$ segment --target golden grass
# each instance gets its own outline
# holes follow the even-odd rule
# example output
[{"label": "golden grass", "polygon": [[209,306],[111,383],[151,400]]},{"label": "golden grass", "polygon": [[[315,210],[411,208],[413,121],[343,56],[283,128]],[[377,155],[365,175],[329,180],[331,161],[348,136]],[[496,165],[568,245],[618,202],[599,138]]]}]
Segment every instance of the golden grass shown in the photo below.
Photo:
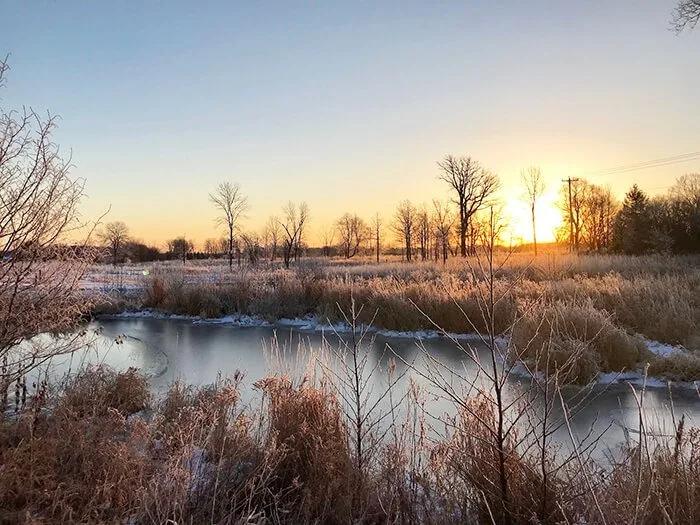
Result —
[{"label": "golden grass", "polygon": [[[505,334],[516,318],[521,318],[516,336],[521,346],[523,337],[532,335],[534,328],[525,329],[534,317],[551,316],[556,312],[560,320],[555,327],[557,363],[574,353],[580,353],[583,358],[571,374],[581,380],[595,375],[596,370],[615,371],[634,369],[643,355],[633,334],[640,334],[650,339],[700,350],[700,260],[695,257],[580,255],[545,253],[536,258],[528,254],[496,253],[498,268],[494,285],[497,298],[495,318],[496,332]],[[339,307],[348,310],[352,295],[364,308],[360,322],[371,322],[378,329],[405,331],[434,329],[436,325],[449,332],[462,333],[486,330],[480,295],[487,290],[475,259],[450,259],[446,265],[431,262],[413,263],[312,259],[289,271],[270,265],[227,272],[221,268],[199,264],[185,267],[164,266],[145,279],[141,306],[169,313],[214,317],[235,313],[258,315],[269,321],[313,315],[322,321],[343,322]],[[537,306],[537,314],[530,311],[533,304]]]},{"label": "golden grass", "polygon": [[[491,523],[602,523],[600,511],[608,523],[649,523],[697,524],[700,511],[700,433],[679,423],[673,439],[648,437],[647,445],[632,444],[606,474],[588,460],[560,469],[552,451],[544,454],[549,474],[545,484],[540,456],[524,450],[515,433],[505,443],[509,498],[504,507],[498,478],[494,404],[480,394],[468,399],[456,417],[443,420],[448,433],[442,438],[426,439],[425,419],[391,419],[389,436],[366,472],[355,471],[348,430],[336,393],[307,380],[296,382],[284,376],[271,376],[255,383],[263,398],[259,409],[240,406],[241,376],[198,389],[175,383],[163,399],[152,403],[143,377],[132,371],[118,373],[98,367],[79,374],[47,400],[46,408],[38,413],[30,407],[17,418],[0,423],[0,522],[5,523],[220,523]],[[356,491],[359,481],[365,489]]]},{"label": "golden grass", "polygon": [[630,335],[614,324],[609,316],[594,307],[589,299],[580,305],[561,303],[538,305],[532,308],[514,324],[512,332],[512,342],[518,358],[530,363],[534,369],[552,374],[556,370],[561,371],[568,382],[585,384],[594,379],[598,372],[627,371],[636,369],[637,365],[647,354],[645,344],[638,338]]},{"label": "golden grass", "polygon": [[662,357],[654,357],[649,363],[648,374],[655,377],[662,377],[672,381],[697,381],[700,376],[700,355],[696,352],[690,352],[678,351],[670,355]]},{"label": "golden grass", "polygon": [[648,524],[667,523],[686,525],[697,524],[700,518],[700,432],[697,428],[685,429],[685,421],[681,420],[677,426],[675,436],[667,442],[652,441],[647,447],[643,444],[630,447],[626,454],[614,467],[605,491],[601,491],[600,498],[609,523],[638,523],[644,525]]}]

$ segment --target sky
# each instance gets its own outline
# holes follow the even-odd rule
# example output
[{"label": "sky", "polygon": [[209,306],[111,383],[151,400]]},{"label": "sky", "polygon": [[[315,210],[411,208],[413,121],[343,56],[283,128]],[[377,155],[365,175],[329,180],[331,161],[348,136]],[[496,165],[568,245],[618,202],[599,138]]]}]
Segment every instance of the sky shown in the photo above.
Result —
[{"label": "sky", "polygon": [[[450,196],[438,177],[437,161],[447,154],[469,155],[501,177],[506,212],[513,218],[515,235],[530,238],[526,206],[520,202],[520,170],[534,164],[542,169],[549,190],[542,201],[538,240],[550,240],[558,216],[552,204],[563,178],[700,150],[700,29],[676,35],[668,26],[675,0],[432,2],[93,2],[0,0],[0,54],[10,54],[10,69],[0,100],[3,110],[28,106],[62,116],[55,140],[74,157],[73,175],[87,181],[81,209],[84,219],[124,220],[135,238],[162,245],[167,239],[183,235],[197,242],[224,235],[214,224],[216,213],[207,196],[222,181],[239,182],[251,205],[243,226],[256,231],[289,200],[309,202],[312,238],[347,210],[369,218],[378,212],[389,221],[399,200],[409,199],[418,204]],[[662,192],[681,174],[700,171],[700,160],[588,180],[608,186],[621,198],[634,181],[651,194]]]}]

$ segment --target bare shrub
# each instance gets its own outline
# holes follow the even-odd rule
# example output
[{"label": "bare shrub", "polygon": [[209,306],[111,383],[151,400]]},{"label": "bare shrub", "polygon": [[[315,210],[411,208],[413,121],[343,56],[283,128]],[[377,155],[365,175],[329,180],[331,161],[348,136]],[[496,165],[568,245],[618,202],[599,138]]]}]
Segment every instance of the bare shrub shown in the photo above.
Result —
[{"label": "bare shrub", "polygon": [[[146,378],[134,368],[130,368],[123,372],[117,372],[105,366],[89,367],[85,372],[70,378],[62,390],[60,409],[72,410],[79,417],[87,416],[96,409],[104,411],[116,410],[121,414],[126,416],[150,407],[151,397]],[[94,413],[90,415],[104,415]]]},{"label": "bare shrub", "polygon": [[144,290],[143,306],[151,308],[159,308],[164,304],[169,292],[168,288],[162,277],[154,276],[147,284]]},{"label": "bare shrub", "polygon": [[[95,296],[86,297],[81,288],[82,279],[96,255],[85,240],[69,244],[69,238],[82,238],[78,209],[83,190],[83,181],[70,177],[71,159],[63,159],[52,137],[58,120],[51,115],[43,116],[27,108],[19,112],[0,108],[0,325],[0,361],[4,362],[0,375],[0,388],[3,403],[8,384],[57,353],[74,350],[78,342],[72,345],[55,345],[48,338],[45,345],[32,345],[31,349],[17,347],[19,343],[43,332],[60,333],[72,329],[81,316],[90,311]],[[5,60],[0,59],[0,87],[4,87],[4,76],[9,67]]]}]

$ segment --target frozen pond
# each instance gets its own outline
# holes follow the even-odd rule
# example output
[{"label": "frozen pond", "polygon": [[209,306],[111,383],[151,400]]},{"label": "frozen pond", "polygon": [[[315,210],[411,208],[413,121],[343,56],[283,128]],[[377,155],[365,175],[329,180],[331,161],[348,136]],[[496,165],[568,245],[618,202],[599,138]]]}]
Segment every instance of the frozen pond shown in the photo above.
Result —
[{"label": "frozen pond", "polygon": [[[267,326],[247,327],[167,319],[137,318],[105,318],[92,325],[101,329],[99,344],[85,355],[64,356],[54,362],[57,370],[75,369],[81,361],[104,362],[117,368],[136,367],[150,375],[153,391],[162,392],[175,378],[190,384],[203,385],[215,381],[219,375],[231,377],[237,369],[245,373],[244,400],[253,400],[255,393],[252,384],[280,366],[280,361],[302,373],[308,360],[308,348],[319,349],[326,343],[337,347],[339,342],[336,334],[301,330],[285,326],[271,327]],[[592,398],[576,415],[572,422],[573,431],[576,436],[586,436],[592,426],[599,432],[607,428],[603,448],[613,450],[625,439],[625,428],[630,429],[633,437],[639,426],[639,415],[635,395],[629,385],[623,383],[597,387]],[[648,427],[656,434],[673,435],[671,400],[676,419],[683,414],[691,425],[700,423],[700,400],[694,390],[687,388],[674,388],[671,394],[668,388],[647,388],[644,401],[644,412]],[[434,338],[422,341],[429,353],[450,369],[473,378],[477,369],[454,343],[444,338]],[[372,343],[371,360],[384,359],[383,366],[391,355],[387,345],[407,362],[416,359],[416,367],[422,367],[422,354],[415,339],[388,337],[377,334]],[[434,415],[455,411],[452,404],[435,396],[428,396],[427,409]],[[581,390],[571,387],[564,390],[564,397],[573,404]],[[386,387],[386,374],[377,375],[374,387],[376,393]],[[510,382],[511,395],[518,390],[527,379],[513,377]],[[562,428],[555,436],[562,443],[571,442],[567,432]],[[396,387],[399,394],[407,389],[408,379],[408,375]],[[428,384],[411,371],[418,384]],[[275,358],[274,347],[280,348],[280,356]],[[399,362],[398,371],[406,367]],[[119,337],[120,344],[113,343]]]}]

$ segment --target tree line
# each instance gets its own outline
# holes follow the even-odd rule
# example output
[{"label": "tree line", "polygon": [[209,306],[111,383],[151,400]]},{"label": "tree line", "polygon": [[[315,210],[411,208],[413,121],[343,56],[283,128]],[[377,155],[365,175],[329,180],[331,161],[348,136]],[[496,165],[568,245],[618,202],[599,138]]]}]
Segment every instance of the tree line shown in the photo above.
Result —
[{"label": "tree line", "polygon": [[[105,224],[100,236],[114,264],[128,259],[135,261],[175,259],[185,262],[189,259],[226,257],[229,266],[281,260],[287,268],[304,254],[352,258],[359,255],[375,257],[378,262],[383,254],[401,255],[405,261],[423,260],[447,261],[449,257],[468,256],[475,253],[489,227],[483,210],[501,207],[495,195],[502,186],[499,177],[471,157],[448,155],[438,162],[437,178],[446,185],[450,198],[446,200],[434,199],[428,204],[417,205],[408,200],[400,201],[391,216],[384,218],[378,212],[368,221],[350,210],[319,232],[320,246],[310,247],[306,239],[311,210],[307,204],[289,202],[281,208],[280,214],[270,216],[260,232],[242,229],[241,223],[250,206],[238,183],[222,182],[208,198],[218,212],[216,224],[225,230],[225,237],[207,239],[198,250],[190,240],[180,237],[169,240],[165,252],[130,239],[126,225],[119,221]],[[625,253],[700,253],[700,174],[688,174],[677,180],[666,195],[650,198],[635,185],[627,194],[623,202],[618,201],[609,188],[594,184],[584,179],[570,179],[562,186],[557,204],[563,221],[556,233],[556,241],[567,244],[572,252]],[[527,205],[530,216],[535,256],[538,250],[536,231],[538,204],[546,189],[543,174],[538,167],[533,166],[521,171],[522,200]]]},{"label": "tree line", "polygon": [[591,183],[583,179],[572,182],[570,194],[567,187],[562,188],[559,203],[563,223],[558,236],[560,241],[568,243],[572,251],[610,252],[637,255],[654,253],[675,254],[700,253],[700,173],[682,175],[671,185],[666,194],[650,197],[635,184],[629,190],[621,203],[613,196],[609,189]]}]

